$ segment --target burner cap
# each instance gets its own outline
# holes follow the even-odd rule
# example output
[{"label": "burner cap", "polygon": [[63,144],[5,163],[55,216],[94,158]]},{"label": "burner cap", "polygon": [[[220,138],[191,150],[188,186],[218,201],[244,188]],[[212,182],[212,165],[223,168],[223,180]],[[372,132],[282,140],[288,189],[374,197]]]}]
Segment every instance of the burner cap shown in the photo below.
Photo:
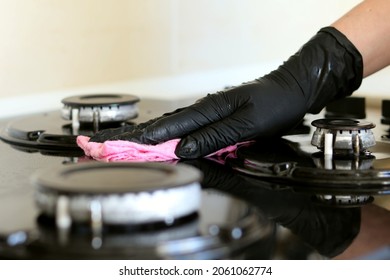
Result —
[{"label": "burner cap", "polygon": [[62,117],[67,120],[72,120],[75,126],[80,124],[78,123],[92,123],[96,126],[98,123],[117,122],[123,122],[138,116],[138,110],[135,105],[139,100],[139,98],[133,95],[125,94],[91,94],[89,95],[81,95],[73,96],[63,99],[62,102],[64,106],[62,110]]},{"label": "burner cap", "polygon": [[139,98],[133,95],[127,94],[88,94],[84,95],[80,95],[68,97],[63,99],[62,102],[64,105],[71,106],[75,108],[87,107],[114,106],[129,104],[133,104],[139,101]]},{"label": "burner cap", "polygon": [[353,119],[319,119],[314,121],[313,120],[312,125],[318,128],[348,131],[348,130],[355,131],[361,130],[370,129],[374,128],[375,126],[373,123],[366,121],[357,120]]},{"label": "burner cap", "polygon": [[197,169],[184,165],[171,165],[159,163],[108,163],[92,162],[45,170],[35,175],[32,182],[37,186],[36,197],[36,203],[43,213],[56,218],[58,227],[63,226],[61,221],[66,221],[67,226],[71,222],[94,222],[94,217],[100,217],[97,222],[108,225],[136,224],[160,222],[172,223],[176,219],[197,212],[199,207],[201,191],[200,184],[201,174]]}]

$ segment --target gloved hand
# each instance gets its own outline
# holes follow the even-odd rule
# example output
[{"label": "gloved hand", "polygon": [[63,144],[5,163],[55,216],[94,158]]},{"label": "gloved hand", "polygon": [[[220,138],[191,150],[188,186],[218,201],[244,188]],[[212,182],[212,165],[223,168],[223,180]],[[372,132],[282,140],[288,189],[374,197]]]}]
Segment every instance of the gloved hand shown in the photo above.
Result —
[{"label": "gloved hand", "polygon": [[149,144],[155,144],[175,138],[182,138],[175,152],[179,158],[195,158],[204,156],[219,149],[238,142],[264,137],[280,136],[301,121],[306,113],[318,113],[326,104],[335,99],[344,97],[349,95],[361,85],[363,70],[362,58],[359,52],[345,36],[333,27],[327,27],[322,29],[295,54],[277,69],[258,79],[218,93],[208,95],[191,106],[182,108],[138,126],[125,132],[121,131],[117,134],[114,130],[109,133],[101,132],[92,137],[91,141],[103,142],[107,140],[126,140]]}]

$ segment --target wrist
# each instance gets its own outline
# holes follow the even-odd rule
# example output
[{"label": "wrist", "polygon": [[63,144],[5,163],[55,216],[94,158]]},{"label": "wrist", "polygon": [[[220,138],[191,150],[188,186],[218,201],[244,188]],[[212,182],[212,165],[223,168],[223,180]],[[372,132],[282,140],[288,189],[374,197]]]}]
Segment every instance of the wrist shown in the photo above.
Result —
[{"label": "wrist", "polygon": [[299,85],[306,100],[307,111],[311,113],[317,113],[331,101],[351,95],[360,86],[363,76],[363,65],[362,56],[356,48],[343,34],[333,27],[324,27],[304,45],[300,50],[281,66],[291,74]]}]

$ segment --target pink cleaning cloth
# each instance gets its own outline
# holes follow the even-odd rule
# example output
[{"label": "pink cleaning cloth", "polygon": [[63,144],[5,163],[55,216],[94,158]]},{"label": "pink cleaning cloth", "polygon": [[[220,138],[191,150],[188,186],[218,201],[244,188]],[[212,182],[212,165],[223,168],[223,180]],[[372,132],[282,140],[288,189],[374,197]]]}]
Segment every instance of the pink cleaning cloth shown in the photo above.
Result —
[{"label": "pink cleaning cloth", "polygon": [[[167,161],[180,159],[174,153],[176,147],[180,140],[181,139],[175,139],[155,145],[145,145],[123,140],[107,141],[103,143],[89,142],[90,137],[84,136],[77,136],[77,143],[80,148],[84,150],[84,154],[96,160],[108,162],[121,161],[143,162],[152,161]],[[232,145],[209,155],[209,156],[222,157],[232,153],[236,150],[238,145]]]}]

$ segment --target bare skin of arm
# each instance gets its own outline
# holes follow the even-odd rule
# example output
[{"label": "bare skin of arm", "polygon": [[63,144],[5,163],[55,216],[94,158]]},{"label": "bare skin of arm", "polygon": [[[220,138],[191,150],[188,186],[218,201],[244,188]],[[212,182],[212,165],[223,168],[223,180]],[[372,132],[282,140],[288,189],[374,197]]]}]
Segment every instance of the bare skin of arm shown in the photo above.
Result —
[{"label": "bare skin of arm", "polygon": [[362,2],[351,10],[346,14],[331,25],[344,34],[355,46],[360,52],[363,58],[364,69],[363,76],[366,77],[375,72],[389,65],[390,63],[390,0],[367,0]]}]

